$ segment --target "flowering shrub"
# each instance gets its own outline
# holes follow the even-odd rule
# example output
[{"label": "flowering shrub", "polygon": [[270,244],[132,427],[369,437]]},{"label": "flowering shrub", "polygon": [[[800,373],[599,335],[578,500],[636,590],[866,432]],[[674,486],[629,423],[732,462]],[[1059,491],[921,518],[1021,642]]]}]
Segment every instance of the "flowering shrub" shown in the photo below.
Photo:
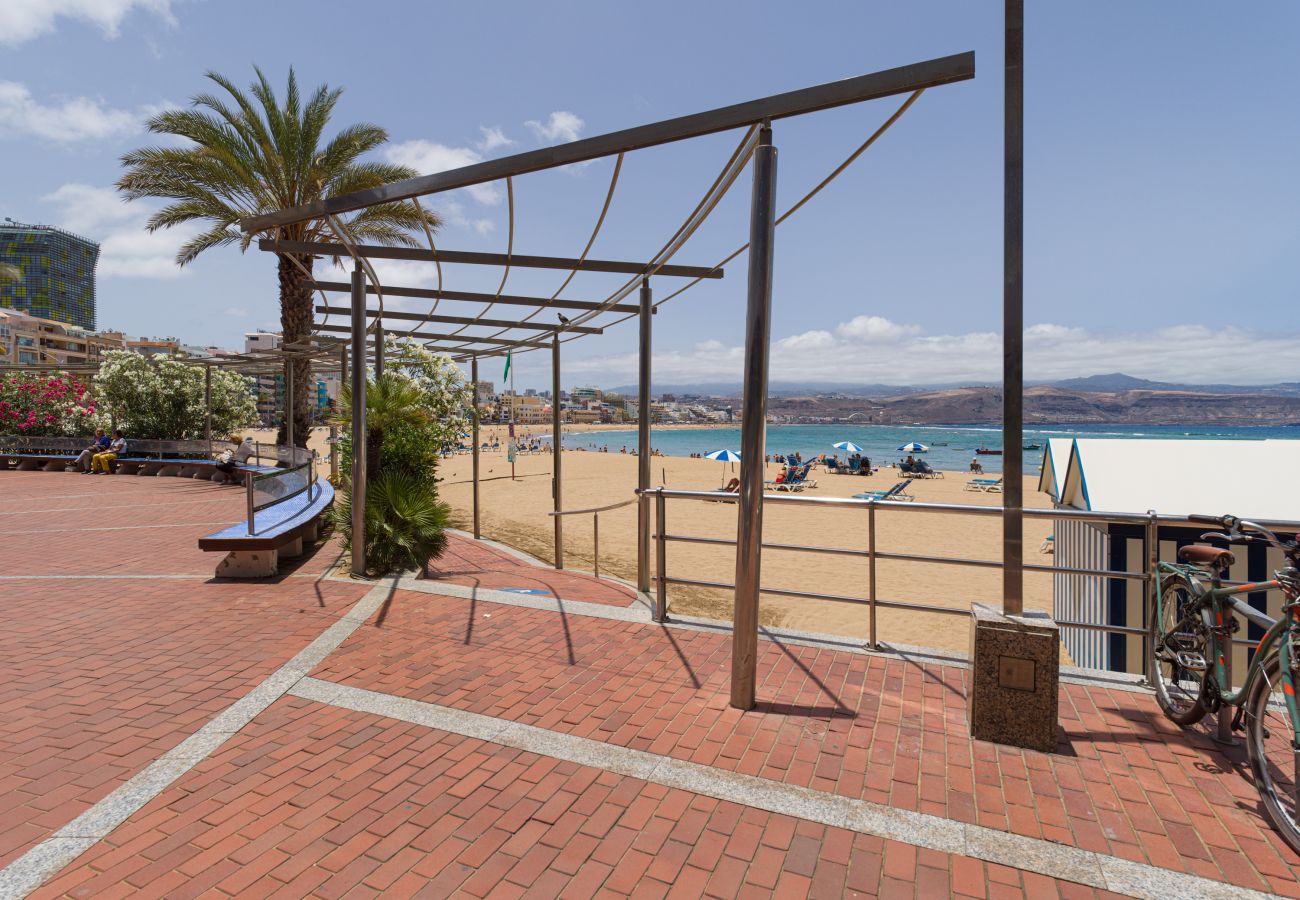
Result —
[{"label": "flowering shrub", "polygon": [[59,373],[49,374],[25,373],[0,375],[0,433],[40,436],[72,436],[89,433],[93,429],[97,405],[86,385],[74,377]]},{"label": "flowering shrub", "polygon": [[[98,406],[94,424],[106,428],[121,428],[128,438],[178,440],[203,438],[205,429],[204,374],[202,367],[164,359],[149,359],[131,351],[109,351],[93,383]],[[217,437],[231,434],[254,423],[257,417],[252,379],[218,367],[212,371],[211,393],[213,434]]]}]

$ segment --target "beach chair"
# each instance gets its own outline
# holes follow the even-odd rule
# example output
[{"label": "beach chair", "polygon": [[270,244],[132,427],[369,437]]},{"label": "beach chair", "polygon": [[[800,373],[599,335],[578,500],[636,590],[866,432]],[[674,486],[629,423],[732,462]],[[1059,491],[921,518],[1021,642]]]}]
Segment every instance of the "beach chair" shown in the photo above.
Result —
[{"label": "beach chair", "polygon": [[909,483],[906,479],[898,482],[886,491],[867,491],[852,495],[854,499],[868,499],[902,501],[914,501],[914,497],[905,493]]},{"label": "beach chair", "polygon": [[787,470],[787,476],[784,481],[771,485],[775,490],[786,492],[797,492],[803,490],[805,485],[806,467],[802,467],[792,470]]},{"label": "beach chair", "polygon": [[859,474],[861,464],[861,460],[857,458],[851,458],[849,461],[849,472],[854,475]]},{"label": "beach chair", "polygon": [[964,490],[971,491],[977,491],[998,493],[1002,493],[1002,478],[976,478],[967,482]]}]

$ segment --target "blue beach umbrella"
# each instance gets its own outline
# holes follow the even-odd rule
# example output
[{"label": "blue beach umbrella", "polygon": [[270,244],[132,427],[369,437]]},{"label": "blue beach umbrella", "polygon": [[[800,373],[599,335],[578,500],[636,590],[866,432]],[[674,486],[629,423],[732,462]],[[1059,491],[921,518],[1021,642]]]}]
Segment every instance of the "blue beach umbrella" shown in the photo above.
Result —
[{"label": "blue beach umbrella", "polygon": [[925,445],[918,442],[910,442],[904,444],[897,448],[899,451],[913,453],[922,453],[927,452],[929,448]]},{"label": "blue beach umbrella", "polygon": [[849,453],[862,453],[862,448],[855,444],[849,441],[842,441],[837,443],[833,444],[833,448],[845,451]]},{"label": "blue beach umbrella", "polygon": [[726,463],[740,461],[741,457],[739,453],[728,449],[723,449],[712,451],[705,454],[703,458],[720,461],[724,462],[722,481],[723,486],[725,486],[726,469]]}]

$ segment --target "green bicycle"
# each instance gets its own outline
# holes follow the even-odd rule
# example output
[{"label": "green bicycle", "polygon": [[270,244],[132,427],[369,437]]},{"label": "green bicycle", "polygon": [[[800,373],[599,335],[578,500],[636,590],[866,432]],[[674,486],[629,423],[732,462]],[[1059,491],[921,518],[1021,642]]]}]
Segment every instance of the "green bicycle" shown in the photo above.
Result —
[{"label": "green bicycle", "polygon": [[[1262,526],[1230,516],[1215,517],[1191,516],[1192,521],[1214,523],[1225,531],[1202,534],[1202,540],[1220,540],[1231,544],[1258,542],[1281,548],[1288,563],[1271,581],[1223,586],[1223,575],[1236,559],[1230,550],[1203,543],[1180,548],[1179,563],[1156,563],[1156,602],[1150,624],[1149,676],[1160,708],[1175,723],[1185,728],[1224,706],[1237,707],[1232,723],[1233,731],[1245,730],[1253,776],[1270,822],[1291,847],[1300,853],[1300,719],[1295,692],[1300,670],[1300,542],[1282,540]],[[1225,661],[1239,624],[1234,612],[1265,629],[1240,689],[1233,692]],[[1275,620],[1238,599],[1238,594],[1277,589],[1284,593],[1283,618]]]}]

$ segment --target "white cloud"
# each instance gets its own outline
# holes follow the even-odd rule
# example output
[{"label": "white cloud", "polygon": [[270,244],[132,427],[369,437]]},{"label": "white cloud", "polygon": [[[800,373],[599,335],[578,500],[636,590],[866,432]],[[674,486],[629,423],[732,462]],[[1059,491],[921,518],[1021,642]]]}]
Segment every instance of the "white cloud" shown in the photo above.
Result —
[{"label": "white cloud", "polygon": [[514,145],[516,141],[508,138],[500,127],[479,126],[484,137],[476,145],[481,152],[488,153],[497,148]]},{"label": "white cloud", "polygon": [[525,124],[540,139],[550,143],[563,143],[577,140],[585,124],[583,120],[574,113],[566,111],[555,111],[550,114],[545,123],[535,120],[529,120]]},{"label": "white cloud", "polygon": [[[1045,322],[1025,329],[1026,377],[1032,380],[1053,380],[1119,371],[1154,380],[1195,383],[1208,381],[1253,384],[1293,380],[1300,369],[1300,335],[1184,324],[1146,332],[1102,332]],[[770,363],[771,378],[780,381],[818,381],[838,383],[917,385],[944,383],[993,383],[1000,382],[1002,341],[999,333],[924,334],[918,326],[901,324],[879,317],[858,317],[831,330],[812,330],[773,341]],[[685,350],[661,351],[654,356],[655,379],[676,383],[740,380],[745,348],[712,340]],[[576,376],[589,373],[609,380],[635,377],[636,356],[629,354],[566,361],[566,370]],[[1206,372],[1203,360],[1215,359],[1213,373]]]},{"label": "white cloud", "polygon": [[[391,145],[384,150],[388,162],[410,167],[422,174],[431,174],[467,166],[482,161],[483,157],[478,151],[467,147],[452,147],[439,143],[417,139]],[[488,206],[499,205],[503,198],[502,191],[494,183],[474,185],[463,190],[479,203]]]},{"label": "white cloud", "polygon": [[171,11],[171,0],[4,0],[0,5],[0,44],[15,46],[53,31],[60,17],[78,20],[98,27],[107,39],[117,38],[122,20],[136,8],[154,14],[171,27],[177,23]]},{"label": "white cloud", "polygon": [[101,277],[134,277],[164,279],[181,277],[187,272],[176,265],[175,256],[181,245],[200,232],[200,226],[187,224],[149,234],[145,229],[145,222],[157,206],[146,201],[124,202],[114,189],[70,182],[41,199],[60,208],[55,220],[62,226],[98,241],[101,245],[97,274]]},{"label": "white cloud", "polygon": [[47,104],[36,99],[23,83],[0,80],[0,136],[30,136],[63,143],[120,137],[140,131],[146,114],[142,112],[132,112],[106,107],[101,101],[85,97],[69,98]]}]

